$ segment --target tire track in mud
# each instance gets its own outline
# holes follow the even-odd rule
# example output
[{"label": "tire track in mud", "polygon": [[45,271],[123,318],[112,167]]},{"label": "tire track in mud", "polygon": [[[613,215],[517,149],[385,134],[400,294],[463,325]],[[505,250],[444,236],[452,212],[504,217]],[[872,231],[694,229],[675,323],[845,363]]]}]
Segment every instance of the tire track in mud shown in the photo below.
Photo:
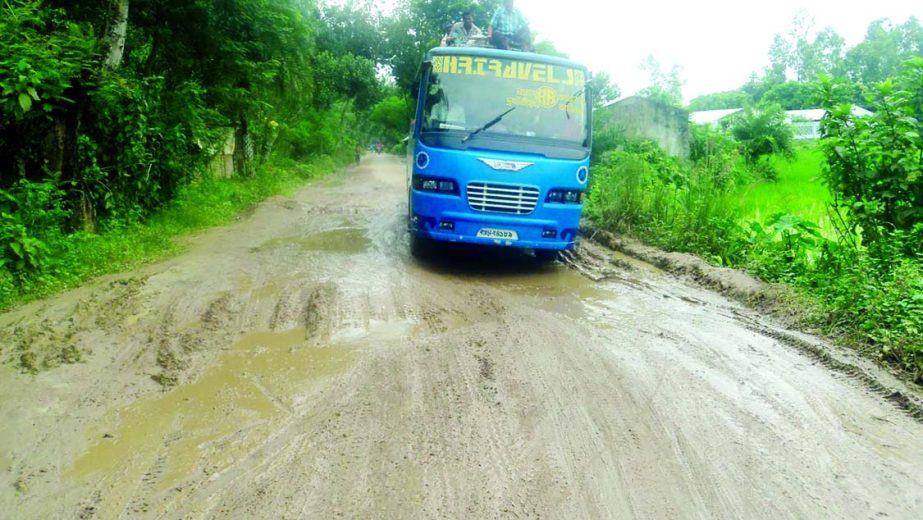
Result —
[{"label": "tire track in mud", "polygon": [[867,370],[853,363],[842,360],[832,354],[829,347],[819,343],[813,343],[778,329],[748,320],[742,320],[742,325],[748,330],[774,340],[813,359],[827,368],[843,375],[861,384],[876,395],[905,413],[905,414],[923,425],[923,401],[917,396],[913,396],[905,391],[897,389],[883,382],[880,377],[873,376]]},{"label": "tire track in mud", "polygon": [[[832,351],[832,347],[821,342],[811,342],[785,331],[781,327],[768,325],[755,318],[752,311],[746,314],[734,312],[743,327],[762,336],[773,339],[786,346],[804,354],[831,370],[849,377],[917,421],[923,424],[923,397],[903,389],[900,385],[883,381],[881,374],[873,374],[865,361],[854,359],[857,355],[850,353],[838,354]],[[599,267],[600,263],[610,263],[621,266],[618,261],[610,262],[597,250],[600,246],[608,248],[608,244],[614,244],[617,250],[634,256],[643,261],[648,261],[654,250],[644,246],[620,247],[621,241],[615,236],[584,226],[582,231],[591,234],[589,244],[584,243],[577,252],[568,257],[568,264],[586,276],[596,281],[607,279],[609,274]],[[730,282],[718,282],[712,279],[718,276],[697,271],[698,267],[680,266],[675,268],[678,275],[691,271],[693,281],[699,285],[716,288],[740,300],[743,296],[752,297],[755,291],[754,282],[748,279],[742,288],[734,288],[735,280],[743,275],[732,278]],[[662,268],[671,269],[668,255],[662,254],[659,260]],[[604,235],[599,244],[593,241],[597,233]],[[711,271],[719,270],[708,266]],[[685,260],[690,264],[694,260]]]},{"label": "tire track in mud", "polygon": [[[306,288],[299,294],[306,295],[302,298],[283,293],[269,321],[278,323],[300,315],[303,328],[306,348],[316,348],[328,345],[331,338],[341,329],[352,329],[363,326],[368,329],[369,317],[375,314],[367,310],[358,312],[365,317],[358,320],[343,319],[344,308],[368,309],[369,296],[361,294],[351,296],[348,300],[344,300],[343,292],[332,284],[324,283],[312,288]],[[211,498],[204,502],[218,504],[206,507],[202,511],[220,512],[237,511],[250,511],[256,516],[260,516],[260,509],[252,505],[252,501],[268,501],[279,504],[285,503],[286,510],[291,510],[297,501],[289,497],[284,500],[278,497],[274,490],[279,484],[293,480],[291,475],[285,475],[286,468],[280,468],[277,463],[261,462],[250,468],[232,468],[230,473],[243,471],[218,487],[209,486]],[[295,468],[300,465],[296,453],[315,453],[322,443],[316,439],[307,441],[299,424],[304,419],[305,407],[309,408],[312,416],[326,415],[336,406],[331,403],[295,402],[289,416],[275,425],[276,431],[258,450],[260,457],[268,457],[272,460],[289,458]],[[249,482],[248,487],[256,489],[241,495],[228,496],[224,486],[233,486],[242,480]],[[338,423],[342,423],[344,418],[337,412],[330,415],[322,432],[322,439]],[[366,406],[361,414],[354,408],[349,420],[358,420],[368,414],[370,406]],[[389,309],[380,309],[380,315],[390,314]],[[342,383],[336,383],[335,389],[344,390]],[[356,451],[361,446],[353,445],[349,448]],[[343,395],[338,393],[335,400],[341,399]],[[329,436],[330,443],[337,440]]]}]

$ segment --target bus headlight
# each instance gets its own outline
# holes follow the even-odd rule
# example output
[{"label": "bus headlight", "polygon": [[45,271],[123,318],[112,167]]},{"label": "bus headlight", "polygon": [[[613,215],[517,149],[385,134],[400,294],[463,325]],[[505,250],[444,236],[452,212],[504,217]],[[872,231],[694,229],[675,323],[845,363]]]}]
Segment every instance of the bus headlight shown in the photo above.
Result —
[{"label": "bus headlight", "polygon": [[419,176],[415,175],[412,179],[412,185],[414,190],[447,194],[458,194],[457,183],[453,180]]},{"label": "bus headlight", "polygon": [[554,189],[549,191],[545,202],[552,203],[575,204],[580,204],[584,201],[585,192],[578,190],[568,190]]}]

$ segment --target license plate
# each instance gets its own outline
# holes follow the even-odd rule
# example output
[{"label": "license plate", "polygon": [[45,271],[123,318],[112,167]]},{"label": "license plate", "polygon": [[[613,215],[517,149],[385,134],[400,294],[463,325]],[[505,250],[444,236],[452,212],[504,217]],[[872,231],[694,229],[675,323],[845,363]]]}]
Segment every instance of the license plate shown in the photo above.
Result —
[{"label": "license plate", "polygon": [[515,231],[489,228],[481,228],[477,233],[477,238],[484,238],[502,240],[518,240],[518,235]]}]

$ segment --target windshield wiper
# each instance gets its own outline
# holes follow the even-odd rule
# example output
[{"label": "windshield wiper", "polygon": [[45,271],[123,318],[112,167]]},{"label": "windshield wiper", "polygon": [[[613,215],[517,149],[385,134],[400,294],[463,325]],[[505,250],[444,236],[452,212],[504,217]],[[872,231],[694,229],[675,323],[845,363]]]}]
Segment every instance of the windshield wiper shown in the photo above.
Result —
[{"label": "windshield wiper", "polygon": [[463,143],[467,142],[470,139],[476,135],[490,128],[498,123],[508,114],[518,107],[512,107],[507,110],[477,129],[470,133],[464,138],[460,141]]},{"label": "windshield wiper", "polygon": [[564,107],[565,114],[567,119],[569,120],[570,116],[568,108],[571,103],[572,102],[577,99],[577,97],[584,93],[585,89],[586,88],[576,91],[565,104]]}]

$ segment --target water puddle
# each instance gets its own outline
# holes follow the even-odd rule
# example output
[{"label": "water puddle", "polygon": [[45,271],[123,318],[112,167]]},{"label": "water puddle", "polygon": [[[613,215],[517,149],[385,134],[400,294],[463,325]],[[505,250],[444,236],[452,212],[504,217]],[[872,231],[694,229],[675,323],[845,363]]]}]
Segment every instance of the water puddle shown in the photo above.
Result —
[{"label": "water puddle", "polygon": [[576,271],[557,265],[552,272],[522,274],[508,277],[497,285],[506,291],[531,298],[534,306],[554,313],[576,318],[585,317],[587,305],[613,298],[613,293],[602,286],[588,279]]},{"label": "water puddle", "polygon": [[412,332],[415,325],[412,321],[407,320],[389,321],[372,319],[365,323],[345,324],[334,333],[330,339],[331,343],[347,345],[351,344],[360,347],[366,346],[371,339],[376,344],[384,344],[392,342],[401,342],[412,336]]},{"label": "water puddle", "polygon": [[372,244],[363,228],[342,228],[327,231],[307,236],[286,237],[269,240],[261,245],[261,249],[270,249],[295,245],[306,251],[312,251],[348,254],[357,254],[367,251]]},{"label": "water puddle", "polygon": [[226,468],[247,454],[273,431],[276,418],[287,414],[292,404],[318,380],[344,371],[351,365],[354,355],[352,349],[311,347],[305,344],[305,329],[296,329],[285,333],[260,332],[247,335],[214,365],[193,382],[162,393],[143,398],[107,418],[93,433],[99,441],[77,460],[67,476],[82,480],[102,474],[116,481],[112,499],[118,501],[119,488],[135,488],[139,480],[156,483],[155,491],[167,490],[198,471],[216,472]]}]

